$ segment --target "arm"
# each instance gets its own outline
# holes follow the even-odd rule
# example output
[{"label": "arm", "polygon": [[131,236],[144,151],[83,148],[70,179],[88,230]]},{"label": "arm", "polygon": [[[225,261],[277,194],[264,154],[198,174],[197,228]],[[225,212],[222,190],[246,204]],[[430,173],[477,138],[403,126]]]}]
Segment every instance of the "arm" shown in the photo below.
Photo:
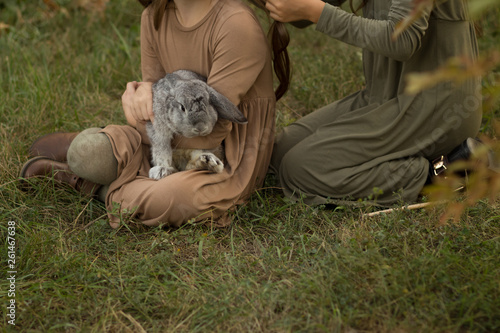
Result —
[{"label": "arm", "polygon": [[372,19],[360,17],[346,12],[340,8],[329,5],[326,5],[320,17],[316,29],[332,37],[347,43],[390,58],[400,61],[408,60],[421,46],[421,39],[425,35],[431,10],[427,9],[420,18],[415,21],[399,36],[397,40],[392,40],[392,35],[398,22],[399,22],[409,15],[413,7],[413,1],[409,0],[393,0],[387,16],[385,19]]},{"label": "arm", "polygon": [[151,5],[143,11],[141,18],[140,43],[141,51],[141,69],[143,82],[156,82],[162,78],[167,74],[159,60],[158,55],[157,47],[153,38],[153,35],[157,33],[154,28],[150,12]]},{"label": "arm", "polygon": [[125,117],[129,125],[137,129],[141,135],[143,143],[149,144],[150,142],[146,130],[146,123],[153,120],[152,103],[152,84],[165,75],[165,73],[157,58],[153,45],[150,38],[152,26],[149,17],[149,9],[143,11],[141,19],[141,65],[144,82],[137,82],[135,81],[127,83],[126,89],[122,97],[122,105]]},{"label": "arm", "polygon": [[293,22],[307,20],[313,23],[317,23],[325,5],[325,2],[318,0],[268,0],[266,3],[266,7],[270,12],[270,16],[275,20],[281,22]]},{"label": "arm", "polygon": [[[277,17],[285,22],[307,19],[317,23],[317,30],[346,43],[401,61],[407,60],[421,45],[421,39],[424,35],[428,26],[428,21],[430,14],[430,9],[425,10],[422,16],[411,24],[396,41],[392,40],[392,35],[395,29],[396,24],[409,15],[414,5],[412,0],[393,0],[388,15],[382,19],[373,19],[360,17],[345,11],[338,7],[324,3],[319,17],[317,16],[321,0],[269,0],[267,6],[271,11],[271,17]],[[386,0],[372,0],[376,1],[388,1]],[[299,9],[303,12],[301,17]],[[374,5],[369,2],[368,6]]]},{"label": "arm", "polygon": [[271,63],[271,56],[266,37],[259,23],[255,17],[248,12],[239,12],[227,18],[224,18],[223,23],[216,26],[215,39],[213,42],[213,62],[206,83],[229,99],[234,105],[239,105],[241,101],[255,83],[267,63]]}]

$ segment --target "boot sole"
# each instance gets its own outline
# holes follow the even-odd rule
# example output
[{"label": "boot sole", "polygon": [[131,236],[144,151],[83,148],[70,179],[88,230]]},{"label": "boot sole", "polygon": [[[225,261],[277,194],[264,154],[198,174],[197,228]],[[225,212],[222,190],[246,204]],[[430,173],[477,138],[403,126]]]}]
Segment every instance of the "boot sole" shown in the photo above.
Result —
[{"label": "boot sole", "polygon": [[19,180],[18,178],[20,189],[23,191],[29,191],[30,189],[30,185],[25,176],[26,172],[26,171],[31,165],[37,161],[42,159],[46,159],[48,157],[42,156],[38,156],[30,159],[24,163],[23,167],[19,173]]},{"label": "boot sole", "polygon": [[[25,177],[26,170],[35,162],[42,159],[47,160],[53,160],[49,158],[44,156],[38,156],[30,159],[24,164],[19,174],[19,183],[21,187],[22,190],[27,190],[29,187],[29,183]],[[32,178],[36,178],[34,177],[29,177]]]},{"label": "boot sole", "polygon": [[22,179],[26,179],[25,177],[25,173],[28,168],[35,162],[42,159],[51,160],[51,161],[53,160],[49,158],[44,156],[37,156],[28,160],[23,166],[23,167],[20,172],[19,177]]}]

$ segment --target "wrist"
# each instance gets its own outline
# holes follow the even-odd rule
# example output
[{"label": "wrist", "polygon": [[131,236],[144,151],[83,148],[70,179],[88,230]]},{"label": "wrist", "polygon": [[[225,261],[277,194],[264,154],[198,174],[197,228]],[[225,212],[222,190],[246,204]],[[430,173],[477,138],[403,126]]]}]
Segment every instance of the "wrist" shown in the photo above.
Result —
[{"label": "wrist", "polygon": [[311,0],[310,3],[308,13],[308,20],[309,20],[314,23],[318,23],[319,19],[324,8],[326,4],[323,1],[319,0]]}]

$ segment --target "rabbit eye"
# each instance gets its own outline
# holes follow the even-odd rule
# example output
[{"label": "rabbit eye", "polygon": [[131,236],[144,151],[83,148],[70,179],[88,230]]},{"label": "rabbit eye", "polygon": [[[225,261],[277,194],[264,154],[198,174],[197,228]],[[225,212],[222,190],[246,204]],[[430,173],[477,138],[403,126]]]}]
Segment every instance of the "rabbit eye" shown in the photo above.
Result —
[{"label": "rabbit eye", "polygon": [[181,109],[184,113],[186,110],[184,106],[184,105],[181,104]]}]

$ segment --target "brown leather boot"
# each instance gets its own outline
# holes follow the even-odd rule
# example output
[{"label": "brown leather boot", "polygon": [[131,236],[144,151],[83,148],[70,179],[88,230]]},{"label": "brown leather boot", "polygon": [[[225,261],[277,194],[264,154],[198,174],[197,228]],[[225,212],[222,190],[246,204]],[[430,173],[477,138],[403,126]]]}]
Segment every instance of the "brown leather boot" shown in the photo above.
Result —
[{"label": "brown leather boot", "polygon": [[59,132],[45,135],[37,139],[32,145],[29,150],[29,157],[43,156],[56,161],[63,162],[67,162],[67,152],[70,145],[73,140],[80,132],[69,132],[67,133]]},{"label": "brown leather boot", "polygon": [[24,165],[20,173],[21,181],[22,186],[26,185],[25,179],[36,177],[52,177],[59,182],[68,184],[73,188],[78,191],[88,195],[94,195],[100,187],[101,185],[86,180],[79,177],[70,170],[68,164],[50,159],[43,156],[38,156],[27,161]]}]

